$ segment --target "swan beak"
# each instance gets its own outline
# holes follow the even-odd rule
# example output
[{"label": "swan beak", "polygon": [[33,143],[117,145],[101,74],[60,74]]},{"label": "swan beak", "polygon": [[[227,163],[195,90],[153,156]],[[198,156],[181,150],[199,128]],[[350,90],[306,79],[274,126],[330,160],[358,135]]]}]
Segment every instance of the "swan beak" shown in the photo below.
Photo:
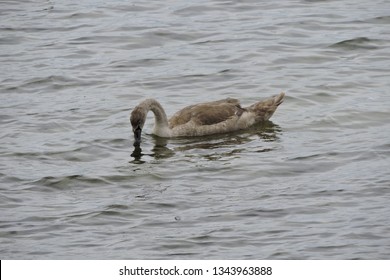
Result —
[{"label": "swan beak", "polygon": [[141,140],[141,134],[142,130],[138,125],[136,129],[134,129],[134,137],[135,141],[134,142],[134,146],[140,146]]}]

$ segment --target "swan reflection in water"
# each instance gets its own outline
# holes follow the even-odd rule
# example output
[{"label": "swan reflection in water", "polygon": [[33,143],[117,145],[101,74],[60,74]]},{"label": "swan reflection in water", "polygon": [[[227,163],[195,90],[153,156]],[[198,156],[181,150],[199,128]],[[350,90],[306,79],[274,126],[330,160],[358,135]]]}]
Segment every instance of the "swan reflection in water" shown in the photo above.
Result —
[{"label": "swan reflection in water", "polygon": [[[178,152],[194,150],[212,150],[214,151],[219,148],[232,148],[231,152],[226,152],[226,150],[219,156],[204,154],[204,157],[210,160],[215,160],[225,156],[231,156],[232,154],[239,153],[246,149],[240,145],[254,141],[254,136],[258,136],[262,140],[266,142],[273,142],[277,140],[282,132],[282,129],[271,121],[267,121],[242,131],[235,132],[233,133],[207,136],[186,138],[182,137],[178,138],[164,138],[153,135],[150,135],[153,142],[153,147],[150,151],[150,153],[144,153],[141,146],[134,146],[134,150],[131,154],[132,159],[129,163],[142,164],[147,162],[141,158],[147,156],[156,159],[161,159],[173,157]],[[263,149],[256,152],[266,152],[273,149]],[[173,144],[174,148],[169,148],[168,143]]]},{"label": "swan reflection in water", "polygon": [[175,154],[174,150],[171,149],[167,147],[168,142],[168,138],[163,138],[153,135],[149,135],[152,137],[154,144],[151,153],[143,153],[141,146],[134,146],[134,150],[131,154],[131,158],[135,158],[131,161],[132,163],[141,164],[146,162],[141,159],[144,156],[150,156],[156,159],[170,158],[171,157]]}]

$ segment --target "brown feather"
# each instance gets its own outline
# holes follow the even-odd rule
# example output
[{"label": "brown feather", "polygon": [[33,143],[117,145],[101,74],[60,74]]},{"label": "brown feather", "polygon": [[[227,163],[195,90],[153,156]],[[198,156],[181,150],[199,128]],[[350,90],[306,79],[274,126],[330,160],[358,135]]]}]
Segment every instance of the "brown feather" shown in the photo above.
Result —
[{"label": "brown feather", "polygon": [[228,98],[220,100],[204,103],[188,106],[176,113],[169,121],[170,127],[174,127],[185,124],[192,120],[197,124],[202,125],[209,125],[218,123],[226,120],[233,116],[234,114],[241,115],[243,110],[240,106],[240,102],[236,99],[232,98]]},{"label": "brown feather", "polygon": [[185,124],[192,120],[195,123],[199,125],[210,125],[218,123],[226,120],[237,114],[239,117],[244,109],[241,108],[238,99],[228,98],[226,99],[220,100],[207,103],[204,103],[188,106],[176,113],[169,121],[171,128],[174,127]]},{"label": "brown feather", "polygon": [[271,118],[271,117],[277,108],[283,101],[285,94],[283,93],[280,94],[256,103],[247,108],[249,109],[247,110],[254,112],[256,115],[256,120],[259,121],[265,121]]}]

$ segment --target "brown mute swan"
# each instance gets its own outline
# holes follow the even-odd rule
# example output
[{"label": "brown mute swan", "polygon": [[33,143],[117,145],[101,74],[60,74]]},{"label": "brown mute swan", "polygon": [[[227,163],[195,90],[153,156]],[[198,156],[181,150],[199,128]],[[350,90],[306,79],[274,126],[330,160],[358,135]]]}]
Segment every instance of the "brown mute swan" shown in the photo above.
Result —
[{"label": "brown mute swan", "polygon": [[134,146],[139,146],[141,141],[141,134],[148,112],[153,111],[155,118],[155,122],[153,134],[162,137],[199,136],[231,132],[248,128],[253,125],[267,120],[271,117],[277,108],[283,101],[285,95],[283,92],[278,95],[271,97],[245,108],[241,107],[239,100],[231,98],[205,103],[196,104],[184,108],[175,114],[168,120],[167,116],[160,103],[153,99],[147,99],[143,101],[135,107],[131,114],[130,119],[135,139]]}]

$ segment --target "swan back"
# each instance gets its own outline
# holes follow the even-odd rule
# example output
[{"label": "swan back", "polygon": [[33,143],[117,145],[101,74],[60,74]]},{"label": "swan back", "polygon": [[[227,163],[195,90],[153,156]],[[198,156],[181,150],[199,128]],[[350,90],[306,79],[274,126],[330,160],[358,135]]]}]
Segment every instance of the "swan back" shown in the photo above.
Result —
[{"label": "swan back", "polygon": [[199,125],[210,125],[218,123],[223,121],[235,114],[241,115],[243,110],[240,105],[237,99],[228,98],[226,99],[220,100],[206,103],[202,103],[194,105],[188,106],[179,111],[173,115],[169,122],[171,128],[187,123],[192,119]]}]

